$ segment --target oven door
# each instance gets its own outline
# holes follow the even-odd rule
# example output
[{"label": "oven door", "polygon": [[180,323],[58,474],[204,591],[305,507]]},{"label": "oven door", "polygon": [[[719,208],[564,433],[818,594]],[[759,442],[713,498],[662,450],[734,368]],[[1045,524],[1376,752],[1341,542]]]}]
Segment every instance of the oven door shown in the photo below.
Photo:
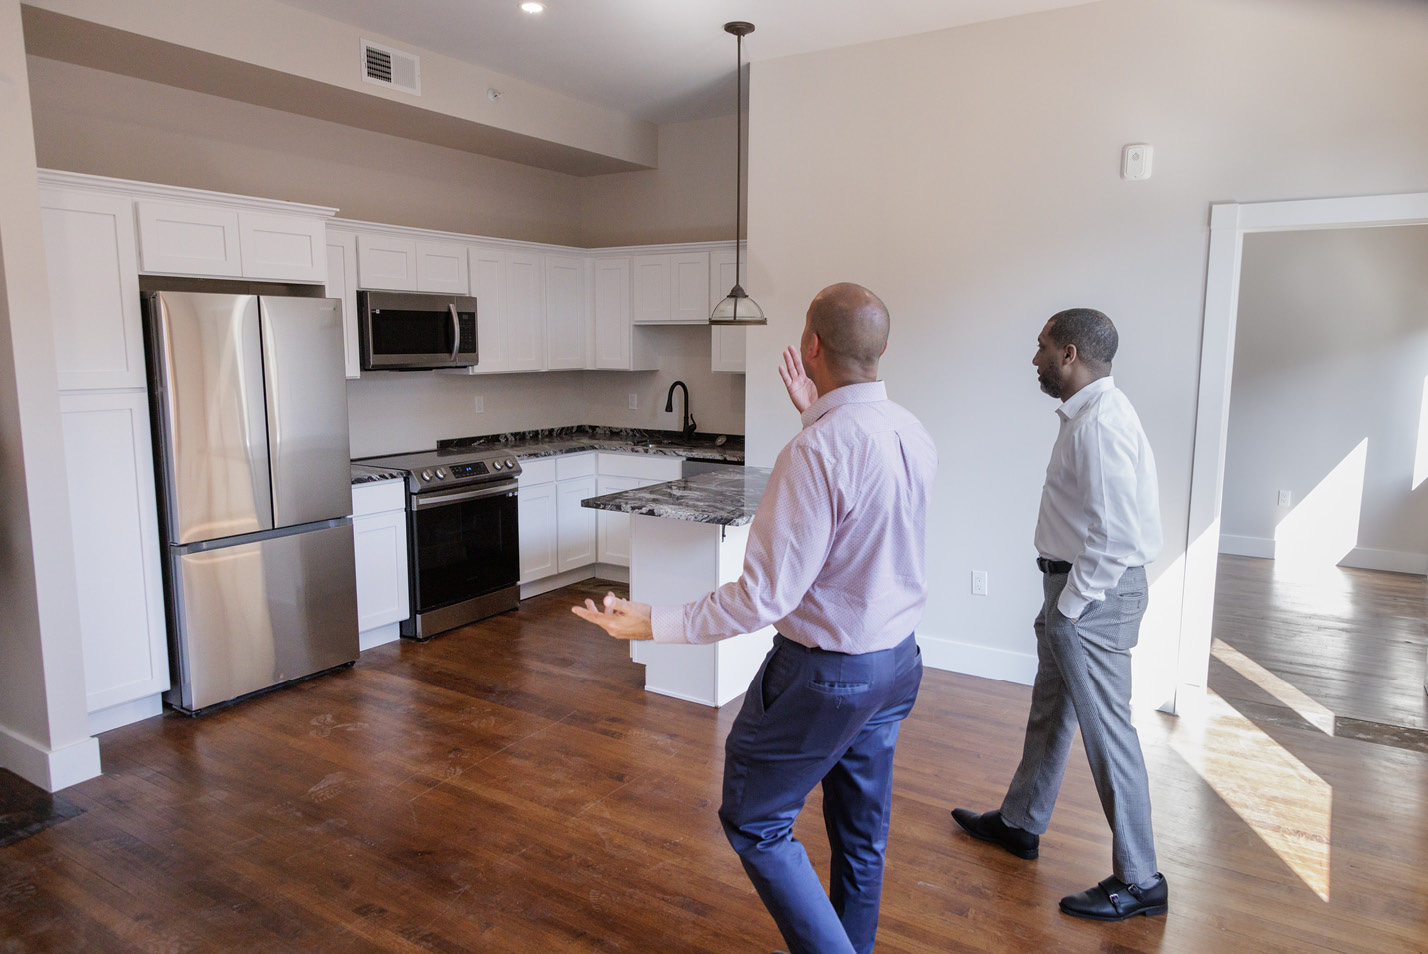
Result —
[{"label": "oven door", "polygon": [[411,635],[421,638],[513,607],[518,598],[519,560],[517,482],[512,480],[467,489],[413,496],[409,513],[413,618]]}]

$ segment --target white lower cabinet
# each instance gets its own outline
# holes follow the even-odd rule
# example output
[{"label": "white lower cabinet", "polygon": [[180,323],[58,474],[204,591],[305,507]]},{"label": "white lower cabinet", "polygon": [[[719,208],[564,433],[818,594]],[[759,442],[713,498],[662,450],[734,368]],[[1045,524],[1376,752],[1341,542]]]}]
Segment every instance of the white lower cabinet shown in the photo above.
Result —
[{"label": "white lower cabinet", "polygon": [[518,494],[518,511],[520,566],[520,583],[527,583],[556,574],[556,551],[557,523],[555,485],[553,481],[529,485],[523,479]]},{"label": "white lower cabinet", "polygon": [[557,570],[563,572],[594,563],[596,559],[597,537],[596,511],[581,506],[582,500],[596,495],[596,453],[580,453],[556,457],[557,519]]},{"label": "white lower cabinet", "polygon": [[157,511],[147,395],[142,390],[65,393],[60,398],[75,557],[81,637],[91,733],[98,733],[161,712],[160,694],[170,686]]},{"label": "white lower cabinet", "polygon": [[[597,495],[604,495],[679,479],[682,474],[682,459],[641,455],[601,453],[598,460]],[[622,513],[602,510],[597,512],[598,538],[597,558],[600,563],[624,566],[630,566],[630,515]]]},{"label": "white lower cabinet", "polygon": [[357,484],[352,488],[354,541],[360,650],[365,650],[399,638],[399,623],[410,616],[406,506],[406,492],[402,479]]}]

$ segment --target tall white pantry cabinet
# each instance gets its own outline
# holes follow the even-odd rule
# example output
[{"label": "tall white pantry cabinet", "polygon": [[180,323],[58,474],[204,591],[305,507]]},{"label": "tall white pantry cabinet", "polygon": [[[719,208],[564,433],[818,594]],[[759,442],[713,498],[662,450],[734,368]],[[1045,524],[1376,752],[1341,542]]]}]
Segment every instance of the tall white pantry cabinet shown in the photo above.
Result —
[{"label": "tall white pantry cabinet", "polygon": [[41,201],[75,553],[84,666],[91,734],[161,712],[160,693],[170,686],[161,573],[161,559],[143,349],[133,202],[130,197],[49,186],[42,181]]}]

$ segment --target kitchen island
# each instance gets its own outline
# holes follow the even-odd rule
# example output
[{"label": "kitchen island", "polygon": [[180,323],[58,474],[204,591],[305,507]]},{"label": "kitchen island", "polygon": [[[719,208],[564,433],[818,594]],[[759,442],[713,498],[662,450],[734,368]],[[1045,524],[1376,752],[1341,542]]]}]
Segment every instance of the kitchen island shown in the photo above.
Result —
[{"label": "kitchen island", "polygon": [[[583,500],[584,507],[626,513],[631,516],[630,599],[651,604],[677,604],[691,601],[740,576],[750,525],[771,473],[767,468],[742,467]],[[632,660],[645,666],[646,690],[718,708],[744,692],[771,645],[773,629],[770,625],[753,634],[741,634],[707,645],[670,645],[643,641],[630,644]]]}]

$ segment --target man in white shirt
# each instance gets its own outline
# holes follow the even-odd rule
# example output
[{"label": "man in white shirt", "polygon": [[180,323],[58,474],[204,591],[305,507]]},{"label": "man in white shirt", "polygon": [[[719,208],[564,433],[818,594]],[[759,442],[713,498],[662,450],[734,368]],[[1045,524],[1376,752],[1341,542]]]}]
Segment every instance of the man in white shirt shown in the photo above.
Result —
[{"label": "man in white shirt", "polygon": [[1130,712],[1131,648],[1137,643],[1148,594],[1144,565],[1154,559],[1162,545],[1154,458],[1136,413],[1109,374],[1119,339],[1110,318],[1093,309],[1071,309],[1052,316],[1040,334],[1034,361],[1042,391],[1063,401],[1057,410],[1061,425],[1046,476],[1035,536],[1045,601],[1036,621],[1038,663],[1022,758],[999,811],[978,814],[958,807],[952,816],[968,833],[1028,860],[1038,856],[1040,835],[1048,826],[1078,723],[1103,808],[1112,831],[1113,875],[1090,889],[1061,899],[1060,909],[1069,915],[1113,922],[1137,915],[1158,915],[1168,911],[1168,885],[1157,869],[1146,768]]},{"label": "man in white shirt", "polygon": [[[912,414],[889,399],[876,371],[888,339],[888,312],[877,296],[861,286],[845,283],[824,288],[810,305],[799,349],[788,348],[779,371],[804,427],[780,452],[751,527],[741,578],[690,604],[652,607],[606,595],[603,612],[590,601],[572,611],[618,638],[701,644],[776,625],[775,644],[751,684],[727,739],[721,819],[726,835],[793,954],[870,954],[875,940],[890,814],[893,755],[900,723],[912,709],[922,675],[920,654],[913,634],[927,597],[925,525],[937,460],[932,438]],[[828,893],[791,830],[807,796],[820,784],[831,860]]]}]

